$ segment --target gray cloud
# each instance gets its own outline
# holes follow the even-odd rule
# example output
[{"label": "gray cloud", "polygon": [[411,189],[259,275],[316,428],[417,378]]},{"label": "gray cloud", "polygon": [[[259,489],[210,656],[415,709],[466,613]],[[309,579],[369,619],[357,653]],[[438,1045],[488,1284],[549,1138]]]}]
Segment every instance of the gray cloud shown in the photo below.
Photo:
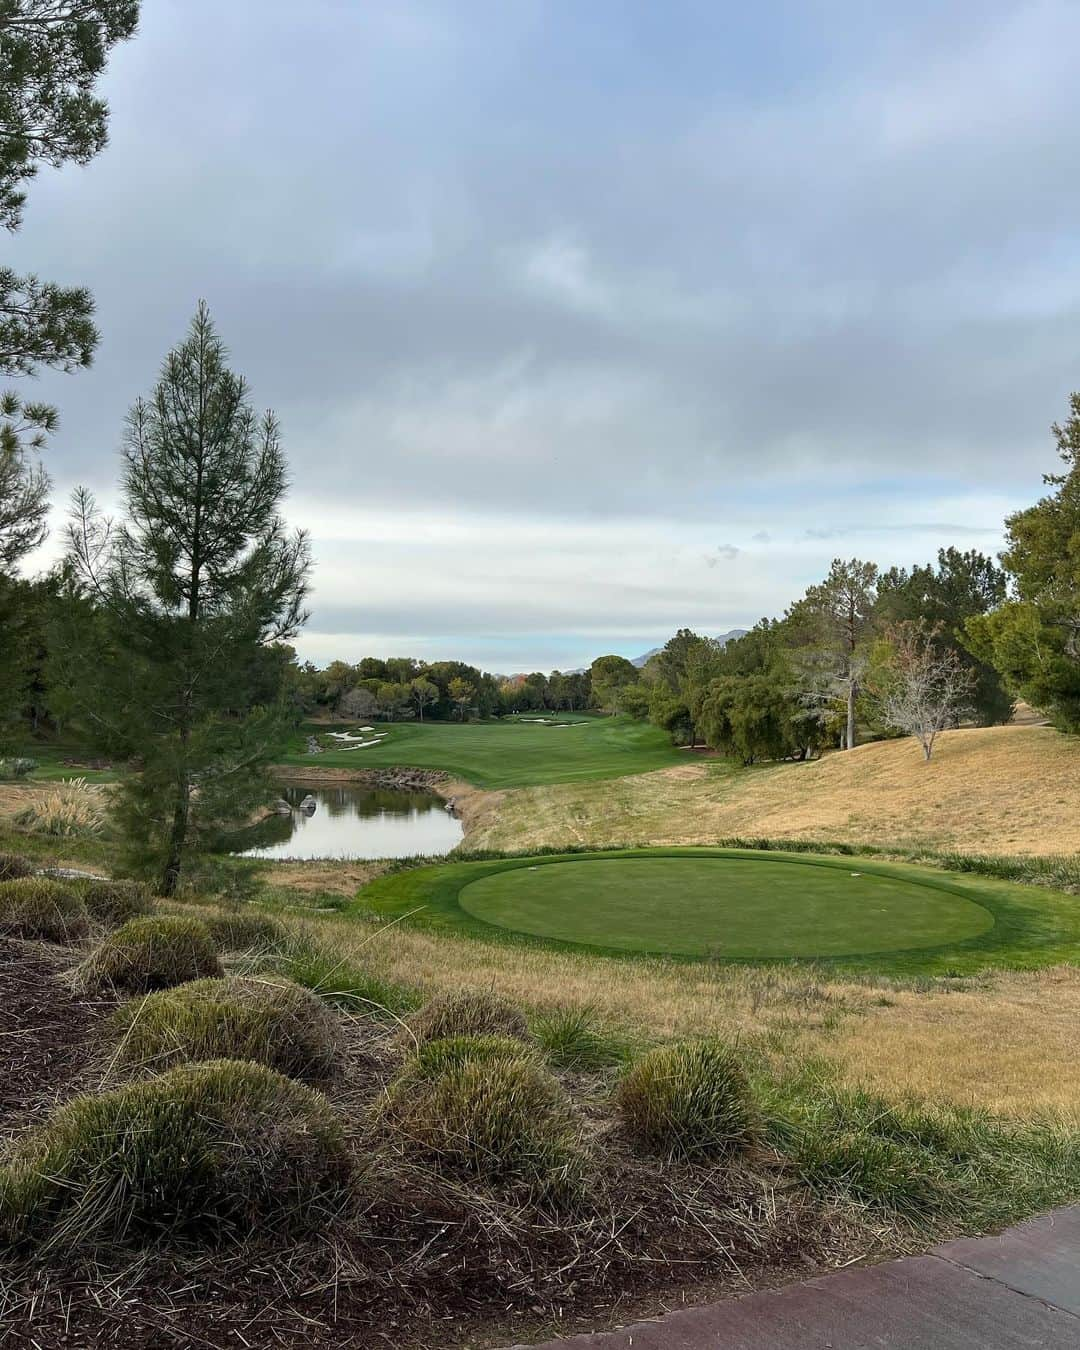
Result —
[{"label": "gray cloud", "polygon": [[[740,548],[780,537],[776,513],[798,508],[796,535],[825,545],[866,515],[867,496],[893,495],[917,521],[943,496],[969,525],[926,527],[960,539],[995,530],[995,519],[963,498],[1032,499],[1053,456],[1047,428],[1080,378],[1075,355],[1080,296],[1076,256],[1079,9],[1061,0],[919,3],[871,19],[855,0],[830,0],[819,12],[773,0],[734,32],[721,10],[682,0],[658,13],[652,5],[549,6],[414,0],[387,7],[321,0],[299,7],[276,0],[154,0],[138,38],[115,55],[106,83],[114,114],[112,148],[86,169],[44,174],[32,190],[26,230],[9,245],[11,265],[94,287],[104,338],[93,372],[38,382],[64,415],[50,460],[60,487],[111,484],[122,417],[205,295],[258,401],[281,415],[299,497],[396,514],[407,509],[577,523],[583,532],[619,517],[679,548],[679,521],[722,527]],[[596,623],[605,616],[604,573],[622,560],[591,559]],[[801,570],[775,550],[791,591],[829,555],[824,547]],[[707,558],[715,586],[728,586],[723,547]],[[544,575],[542,543],[524,569]],[[717,608],[755,603],[722,591]],[[673,592],[668,627],[685,621]],[[895,522],[862,531],[921,531]]]}]

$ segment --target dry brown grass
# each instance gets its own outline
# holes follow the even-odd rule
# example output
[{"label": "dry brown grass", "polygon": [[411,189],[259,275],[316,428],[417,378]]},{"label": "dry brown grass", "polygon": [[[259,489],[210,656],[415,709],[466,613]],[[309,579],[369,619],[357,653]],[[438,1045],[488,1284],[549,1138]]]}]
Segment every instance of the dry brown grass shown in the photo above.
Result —
[{"label": "dry brown grass", "polygon": [[542,845],[643,843],[700,844],[734,836],[825,839],[1001,854],[1074,852],[1080,849],[1080,741],[1043,726],[1017,725],[945,732],[929,765],[913,740],[872,743],[805,764],[781,764],[734,772],[710,763],[696,762],[651,774],[605,782],[532,788],[506,793],[497,813],[478,819],[466,842],[473,847],[517,849]]},{"label": "dry brown grass", "polygon": [[965,1105],[977,1104],[1017,1117],[1052,1110],[1080,1123],[1080,1060],[1076,1053],[1076,1029],[1080,1015],[1080,969],[1058,966],[1039,972],[998,974],[970,990],[914,994],[906,992],[890,995],[892,1006],[872,1008],[865,1017],[845,1022],[827,1044],[816,1044],[843,1067],[845,1077],[890,1095],[906,1092]]}]

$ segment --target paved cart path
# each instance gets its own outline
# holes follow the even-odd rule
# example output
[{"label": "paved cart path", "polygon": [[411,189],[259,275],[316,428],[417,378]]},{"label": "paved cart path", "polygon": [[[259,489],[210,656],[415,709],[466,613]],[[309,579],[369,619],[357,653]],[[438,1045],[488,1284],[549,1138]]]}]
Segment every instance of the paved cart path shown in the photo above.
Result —
[{"label": "paved cart path", "polygon": [[701,1308],[684,1310],[616,1331],[583,1335],[544,1344],[534,1350],[1003,1350],[1080,1350],[1080,1205],[1059,1210],[993,1237],[957,1241],[939,1246],[926,1255],[844,1270],[785,1288],[748,1295]]}]

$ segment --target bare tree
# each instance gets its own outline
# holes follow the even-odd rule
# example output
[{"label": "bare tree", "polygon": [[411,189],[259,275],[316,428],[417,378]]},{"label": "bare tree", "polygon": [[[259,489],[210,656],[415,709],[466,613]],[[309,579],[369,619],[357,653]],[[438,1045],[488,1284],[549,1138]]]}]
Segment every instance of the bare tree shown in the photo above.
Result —
[{"label": "bare tree", "polygon": [[943,729],[955,725],[969,708],[975,677],[973,670],[964,664],[956,650],[936,643],[938,628],[928,628],[924,622],[904,622],[889,630],[890,658],[878,699],[884,723],[918,739],[926,761],[930,760],[937,736]]},{"label": "bare tree", "polygon": [[360,721],[377,716],[379,709],[378,700],[369,690],[361,686],[357,686],[346,691],[341,697],[337,706],[338,715],[347,720]]}]

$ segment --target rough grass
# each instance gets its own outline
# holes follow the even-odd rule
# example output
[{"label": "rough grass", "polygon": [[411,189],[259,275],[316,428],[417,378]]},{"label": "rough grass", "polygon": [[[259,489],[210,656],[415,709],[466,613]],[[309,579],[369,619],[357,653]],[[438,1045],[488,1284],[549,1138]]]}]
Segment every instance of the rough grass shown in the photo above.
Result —
[{"label": "rough grass", "polygon": [[27,939],[38,939],[60,944],[76,942],[85,937],[89,928],[87,911],[82,898],[70,886],[42,877],[28,876],[0,883],[0,934]]},{"label": "rough grass", "polygon": [[281,977],[235,977],[201,980],[147,995],[116,1010],[113,1021],[118,1043],[111,1063],[122,1070],[159,1073],[177,1064],[219,1059],[251,1060],[294,1078],[319,1082],[340,1068],[343,1043],[338,1019],[313,993]]},{"label": "rough grass", "polygon": [[618,1085],[616,1101],[625,1130],[645,1148],[668,1159],[704,1161],[725,1158],[751,1145],[758,1132],[758,1113],[747,1076],[738,1055],[729,1046],[703,1040],[655,1048],[634,1063]]},{"label": "rough grass", "polygon": [[114,925],[120,925],[133,918],[149,914],[153,908],[153,901],[147,886],[137,881],[113,879],[89,881],[81,889],[82,898],[91,917],[103,923]]},{"label": "rough grass", "polygon": [[198,920],[181,916],[162,915],[134,918],[104,938],[79,967],[77,977],[80,986],[87,990],[111,988],[132,993],[146,993],[205,978],[218,977],[223,973],[219,955],[207,928]]},{"label": "rough grass", "polygon": [[260,963],[263,968],[277,970],[310,990],[327,1003],[347,1011],[356,1017],[378,1020],[397,1020],[420,1005],[421,997],[411,985],[384,976],[371,969],[357,943],[342,945],[305,927],[292,930],[279,953],[268,956]]},{"label": "rough grass", "polygon": [[501,1036],[527,1041],[530,1036],[527,1019],[518,1006],[491,990],[466,988],[436,995],[408,1019],[406,1029],[408,1037],[416,1042],[463,1036]]},{"label": "rough grass", "polygon": [[686,754],[680,767],[606,782],[530,787],[504,796],[498,814],[469,833],[469,846],[511,850],[580,844],[602,847],[628,843],[707,844],[731,838],[842,839],[849,842],[1000,855],[1073,854],[1080,851],[1080,822],[1076,786],[1080,778],[1080,740],[1038,725],[953,730],[940,736],[932,761],[924,764],[919,747],[909,740],[870,743],[805,764],[763,765],[744,770],[720,760],[693,760]]},{"label": "rough grass", "polygon": [[158,1078],[133,1083],[110,1092],[75,1098],[20,1144],[0,1172],[0,1237],[4,1242],[92,1248],[149,1237],[197,1237],[201,1243],[249,1235],[253,1223],[290,1233],[324,1221],[338,1201],[348,1167],[344,1131],[323,1096],[259,1065],[225,1060],[174,1069]]}]

